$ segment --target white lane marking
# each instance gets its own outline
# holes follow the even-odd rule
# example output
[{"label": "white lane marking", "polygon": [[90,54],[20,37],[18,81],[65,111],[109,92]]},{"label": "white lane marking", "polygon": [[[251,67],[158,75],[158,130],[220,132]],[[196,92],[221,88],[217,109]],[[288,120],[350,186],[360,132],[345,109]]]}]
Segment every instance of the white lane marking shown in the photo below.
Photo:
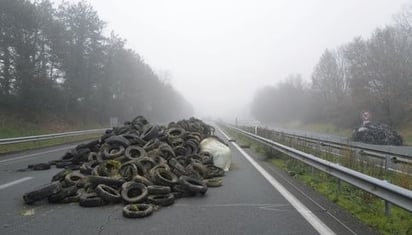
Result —
[{"label": "white lane marking", "polygon": [[11,159],[1,160],[0,163],[2,163],[12,161],[24,159],[32,157],[39,155],[55,152],[72,148],[75,145],[70,145],[72,146],[69,146],[62,148],[51,150],[43,152],[35,153],[22,156],[18,157],[10,158]]},{"label": "white lane marking", "polygon": [[[266,180],[268,180],[271,185],[280,192],[283,197],[300,213],[309,224],[311,224],[314,229],[318,232],[323,235],[329,235],[336,234],[325,224],[312,212],[305,206],[285,188],[263,168],[250,156],[234,142],[232,142],[233,146],[261,173]],[[224,138],[230,139],[219,127],[218,130],[226,137]]]},{"label": "white lane marking", "polygon": [[25,177],[23,178],[22,178],[18,180],[13,181],[2,185],[0,185],[0,190],[4,189],[11,186],[21,183],[28,180],[33,179],[33,177]]}]

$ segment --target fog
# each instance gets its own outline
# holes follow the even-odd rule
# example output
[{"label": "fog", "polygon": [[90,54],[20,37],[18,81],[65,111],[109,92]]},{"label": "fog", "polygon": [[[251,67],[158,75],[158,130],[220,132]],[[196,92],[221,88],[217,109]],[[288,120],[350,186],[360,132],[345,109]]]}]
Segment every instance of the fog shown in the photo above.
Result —
[{"label": "fog", "polygon": [[250,117],[249,105],[256,90],[263,86],[275,84],[291,74],[301,74],[305,80],[309,80],[313,68],[326,48],[334,48],[353,39],[357,36],[367,37],[376,28],[391,23],[393,15],[401,10],[402,6],[411,1],[403,0],[359,0],[332,1],[310,0],[246,1],[232,0],[220,1],[216,0],[202,1],[178,0],[173,1],[159,0],[136,1],[128,0],[90,0],[92,5],[107,24],[107,29],[112,30],[127,40],[127,46],[137,51],[152,68],[165,80],[171,83],[195,108],[195,115],[202,117],[218,117],[232,120],[236,117],[243,119]]}]

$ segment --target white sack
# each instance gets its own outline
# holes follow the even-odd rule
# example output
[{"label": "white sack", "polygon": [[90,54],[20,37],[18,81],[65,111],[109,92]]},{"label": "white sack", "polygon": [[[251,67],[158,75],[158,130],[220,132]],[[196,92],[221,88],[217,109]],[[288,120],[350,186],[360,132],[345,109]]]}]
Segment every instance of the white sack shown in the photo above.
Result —
[{"label": "white sack", "polygon": [[200,147],[201,151],[205,151],[210,153],[213,157],[213,161],[215,166],[222,168],[225,172],[229,171],[230,165],[231,165],[232,157],[231,151],[229,147],[220,141],[215,137],[210,137],[206,138],[200,143]]}]

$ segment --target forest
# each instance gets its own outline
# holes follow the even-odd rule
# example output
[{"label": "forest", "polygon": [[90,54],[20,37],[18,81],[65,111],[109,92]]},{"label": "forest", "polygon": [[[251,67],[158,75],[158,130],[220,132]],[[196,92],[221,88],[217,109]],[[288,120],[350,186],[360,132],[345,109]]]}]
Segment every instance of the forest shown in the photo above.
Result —
[{"label": "forest", "polygon": [[20,0],[0,0],[0,118],[13,117],[32,122],[51,119],[59,119],[69,122],[92,122],[107,125],[110,117],[117,117],[122,121],[128,120],[137,115],[144,115],[151,120],[161,122],[178,119],[192,114],[194,108],[167,82],[162,80],[135,50],[126,48],[126,40],[106,28],[105,22],[101,19],[91,5],[84,1],[77,3],[63,2],[57,6],[47,0],[36,1]]},{"label": "forest", "polygon": [[330,123],[338,127],[349,128],[360,124],[360,112],[365,111],[372,112],[372,120],[383,122],[394,127],[404,126],[412,121],[412,5],[403,7],[404,9],[393,17],[393,22],[385,27],[376,28],[368,38],[357,37],[345,44],[333,49],[326,49],[320,57],[309,79],[305,79],[299,74],[291,74],[281,82],[272,86],[266,86],[256,92],[251,107],[252,113],[255,118],[265,123],[284,123],[294,121],[306,123]]}]

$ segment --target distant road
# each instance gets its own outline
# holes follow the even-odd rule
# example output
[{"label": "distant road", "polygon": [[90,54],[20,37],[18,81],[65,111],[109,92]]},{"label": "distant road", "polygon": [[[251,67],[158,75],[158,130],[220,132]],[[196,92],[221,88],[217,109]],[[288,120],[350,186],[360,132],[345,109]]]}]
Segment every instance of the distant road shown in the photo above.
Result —
[{"label": "distant road", "polygon": [[[0,234],[320,234],[376,234],[347,213],[343,212],[332,203],[320,196],[312,190],[301,185],[282,171],[278,170],[266,162],[260,161],[261,157],[247,150],[243,151],[234,143],[230,143],[233,155],[232,169],[224,178],[224,185],[219,188],[210,188],[204,197],[185,198],[177,200],[175,204],[167,208],[162,208],[151,216],[143,219],[127,219],[122,216],[122,205],[118,204],[94,208],[82,208],[77,203],[67,204],[49,204],[45,202],[32,206],[24,205],[22,195],[36,187],[50,181],[52,176],[61,169],[54,169],[43,171],[17,171],[26,168],[28,164],[43,162],[60,158],[72,145],[67,145],[25,152],[19,154],[5,155],[0,158],[0,207],[2,211],[0,215]],[[218,136],[226,138],[219,131]]]}]

